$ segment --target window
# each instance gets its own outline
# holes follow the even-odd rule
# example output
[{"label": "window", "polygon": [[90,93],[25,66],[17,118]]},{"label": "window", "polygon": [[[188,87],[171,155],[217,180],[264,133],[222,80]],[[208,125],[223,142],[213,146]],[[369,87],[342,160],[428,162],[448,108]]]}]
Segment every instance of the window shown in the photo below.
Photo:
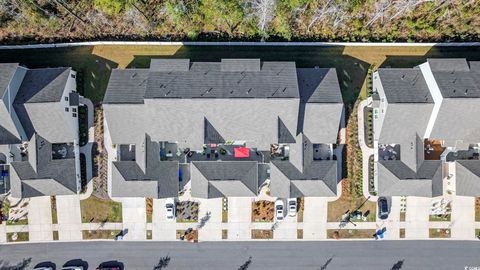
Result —
[{"label": "window", "polygon": [[76,113],[72,113],[73,118],[74,117],[77,117],[77,114]]},{"label": "window", "polygon": [[67,107],[65,107],[65,112],[69,112],[69,108]]},{"label": "window", "polygon": [[68,101],[70,99],[66,96],[64,97],[65,101]]},{"label": "window", "polygon": [[72,112],[76,113],[77,111],[77,109],[76,108],[72,108]]}]

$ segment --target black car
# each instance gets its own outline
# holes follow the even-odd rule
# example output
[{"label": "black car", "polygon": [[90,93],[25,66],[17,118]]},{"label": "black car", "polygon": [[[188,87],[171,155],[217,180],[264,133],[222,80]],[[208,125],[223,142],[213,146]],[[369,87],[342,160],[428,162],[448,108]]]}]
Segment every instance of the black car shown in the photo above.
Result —
[{"label": "black car", "polygon": [[378,200],[378,217],[383,220],[388,218],[389,210],[388,206],[388,202],[386,198],[384,197],[380,197]]}]

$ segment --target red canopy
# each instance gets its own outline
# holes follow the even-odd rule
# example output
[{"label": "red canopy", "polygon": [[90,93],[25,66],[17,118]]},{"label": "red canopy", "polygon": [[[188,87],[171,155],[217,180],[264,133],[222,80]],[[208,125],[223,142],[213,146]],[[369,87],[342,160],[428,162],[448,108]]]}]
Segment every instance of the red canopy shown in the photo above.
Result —
[{"label": "red canopy", "polygon": [[250,155],[250,149],[245,147],[237,147],[239,148],[234,148],[234,157],[237,158],[248,158]]}]

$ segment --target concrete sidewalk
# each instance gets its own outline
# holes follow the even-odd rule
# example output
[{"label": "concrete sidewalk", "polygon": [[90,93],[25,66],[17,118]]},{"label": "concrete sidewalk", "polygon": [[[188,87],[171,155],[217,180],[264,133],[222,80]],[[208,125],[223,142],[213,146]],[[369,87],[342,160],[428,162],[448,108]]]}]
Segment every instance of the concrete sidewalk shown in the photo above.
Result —
[{"label": "concrete sidewalk", "polygon": [[452,201],[451,230],[452,234],[452,238],[460,240],[470,240],[475,239],[475,198],[471,197],[457,196],[453,196]]}]

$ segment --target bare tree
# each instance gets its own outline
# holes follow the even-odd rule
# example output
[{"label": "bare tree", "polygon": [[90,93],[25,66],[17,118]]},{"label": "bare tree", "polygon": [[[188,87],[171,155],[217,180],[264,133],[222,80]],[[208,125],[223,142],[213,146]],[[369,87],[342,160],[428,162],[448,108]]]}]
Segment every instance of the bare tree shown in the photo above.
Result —
[{"label": "bare tree", "polygon": [[345,2],[338,2],[333,0],[329,0],[327,3],[320,8],[316,10],[314,14],[310,20],[310,22],[307,28],[307,31],[310,31],[311,27],[318,22],[323,20],[331,23],[333,27],[336,27],[343,23],[346,18],[347,13],[345,9]]},{"label": "bare tree", "polygon": [[380,0],[382,1],[377,1],[375,4],[375,10],[371,19],[367,22],[366,26],[368,27],[380,19],[382,24],[385,16],[387,13],[387,11],[393,4],[392,0]]},{"label": "bare tree", "polygon": [[257,22],[257,26],[262,33],[265,33],[274,17],[275,11],[275,0],[250,0],[246,3],[252,8],[253,14],[256,18]]},{"label": "bare tree", "polygon": [[393,9],[395,13],[390,17],[390,21],[397,17],[400,17],[415,10],[416,7],[424,3],[428,2],[432,2],[434,0],[400,0],[402,1],[398,1],[394,4]]}]

